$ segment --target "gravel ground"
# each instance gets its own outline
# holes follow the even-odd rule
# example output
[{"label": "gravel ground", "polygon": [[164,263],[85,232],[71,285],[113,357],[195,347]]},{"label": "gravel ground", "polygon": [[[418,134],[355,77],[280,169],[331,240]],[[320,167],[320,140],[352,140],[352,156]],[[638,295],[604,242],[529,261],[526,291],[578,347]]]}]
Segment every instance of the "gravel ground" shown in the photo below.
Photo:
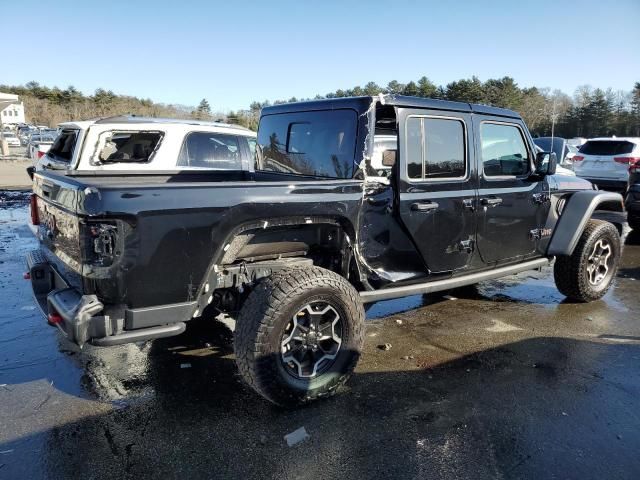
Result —
[{"label": "gravel ground", "polygon": [[[640,236],[625,232],[622,265],[614,287],[603,300],[588,305],[567,303],[554,287],[551,269],[523,274],[444,296],[413,297],[376,304],[368,313],[367,338],[363,357],[354,375],[337,397],[299,410],[284,411],[269,405],[241,383],[234,363],[229,329],[214,321],[192,324],[185,335],[138,345],[78,350],[45,324],[32,303],[28,282],[22,281],[23,257],[36,243],[27,227],[26,196],[2,193],[0,205],[0,478],[314,478],[440,478],[493,478],[640,479]],[[309,438],[289,447],[284,436],[303,426]],[[390,343],[389,351],[377,346]]]}]

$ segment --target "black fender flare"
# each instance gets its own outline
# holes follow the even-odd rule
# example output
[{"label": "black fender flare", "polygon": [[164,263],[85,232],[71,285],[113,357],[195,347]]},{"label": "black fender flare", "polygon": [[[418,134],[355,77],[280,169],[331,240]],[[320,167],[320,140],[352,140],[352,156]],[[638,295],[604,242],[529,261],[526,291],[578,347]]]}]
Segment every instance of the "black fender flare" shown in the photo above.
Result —
[{"label": "black fender flare", "polygon": [[547,255],[571,255],[573,252],[588,221],[592,216],[597,207],[605,203],[609,205],[609,209],[616,211],[623,211],[623,198],[619,193],[590,190],[586,190],[577,192],[571,195],[564,208],[555,228],[547,250]]}]

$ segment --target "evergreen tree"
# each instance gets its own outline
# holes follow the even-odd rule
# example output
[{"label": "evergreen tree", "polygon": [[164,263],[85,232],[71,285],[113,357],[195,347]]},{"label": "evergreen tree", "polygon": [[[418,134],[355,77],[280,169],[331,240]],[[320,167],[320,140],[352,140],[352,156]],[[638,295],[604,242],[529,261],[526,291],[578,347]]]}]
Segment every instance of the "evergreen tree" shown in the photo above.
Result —
[{"label": "evergreen tree", "polygon": [[438,90],[437,86],[430,81],[425,75],[418,80],[418,96],[428,98],[438,98]]},{"label": "evergreen tree", "polygon": [[418,87],[415,82],[412,81],[405,85],[405,86],[402,93],[403,95],[412,96],[417,96],[419,95],[419,91]]},{"label": "evergreen tree", "polygon": [[203,98],[200,102],[195,112],[195,118],[199,120],[209,120],[211,117],[211,108],[207,100]]}]

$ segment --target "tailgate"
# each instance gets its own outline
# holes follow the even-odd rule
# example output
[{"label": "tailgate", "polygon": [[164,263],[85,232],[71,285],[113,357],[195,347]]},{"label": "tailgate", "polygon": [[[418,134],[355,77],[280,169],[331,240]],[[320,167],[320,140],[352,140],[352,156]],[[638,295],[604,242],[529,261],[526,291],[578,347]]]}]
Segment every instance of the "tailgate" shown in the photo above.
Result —
[{"label": "tailgate", "polygon": [[68,180],[63,176],[45,172],[37,172],[34,177],[33,189],[35,196],[35,206],[37,210],[39,224],[37,230],[37,236],[43,246],[70,268],[76,272],[81,273],[82,258],[81,253],[81,243],[79,228],[79,219],[77,215],[78,204],[82,189],[82,185],[76,182]]}]

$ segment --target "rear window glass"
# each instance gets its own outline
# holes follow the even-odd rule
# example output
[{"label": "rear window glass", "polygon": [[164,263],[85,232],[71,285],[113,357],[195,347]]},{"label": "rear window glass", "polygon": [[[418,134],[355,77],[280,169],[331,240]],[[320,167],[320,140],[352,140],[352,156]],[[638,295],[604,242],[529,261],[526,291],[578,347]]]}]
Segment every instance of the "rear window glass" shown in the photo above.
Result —
[{"label": "rear window glass", "polygon": [[47,154],[49,156],[61,161],[71,162],[77,139],[77,130],[63,130],[54,142]]},{"label": "rear window glass", "polygon": [[99,150],[98,159],[99,163],[143,163],[148,162],[155,151],[163,135],[162,132],[154,131],[139,131],[135,132],[125,131],[110,131],[102,134],[99,143]]},{"label": "rear window glass", "polygon": [[188,135],[183,145],[178,161],[178,166],[231,170],[242,170],[241,154],[238,137],[234,135],[222,134],[203,132],[193,132]]},{"label": "rear window glass", "polygon": [[635,144],[627,141],[610,141],[588,141],[580,148],[579,152],[588,155],[610,155],[627,154],[633,151]]},{"label": "rear window glass", "polygon": [[357,126],[358,121],[356,111],[349,109],[327,111],[299,112],[262,116],[258,134],[258,147],[256,161],[256,170],[333,178],[349,178],[353,177]]}]

